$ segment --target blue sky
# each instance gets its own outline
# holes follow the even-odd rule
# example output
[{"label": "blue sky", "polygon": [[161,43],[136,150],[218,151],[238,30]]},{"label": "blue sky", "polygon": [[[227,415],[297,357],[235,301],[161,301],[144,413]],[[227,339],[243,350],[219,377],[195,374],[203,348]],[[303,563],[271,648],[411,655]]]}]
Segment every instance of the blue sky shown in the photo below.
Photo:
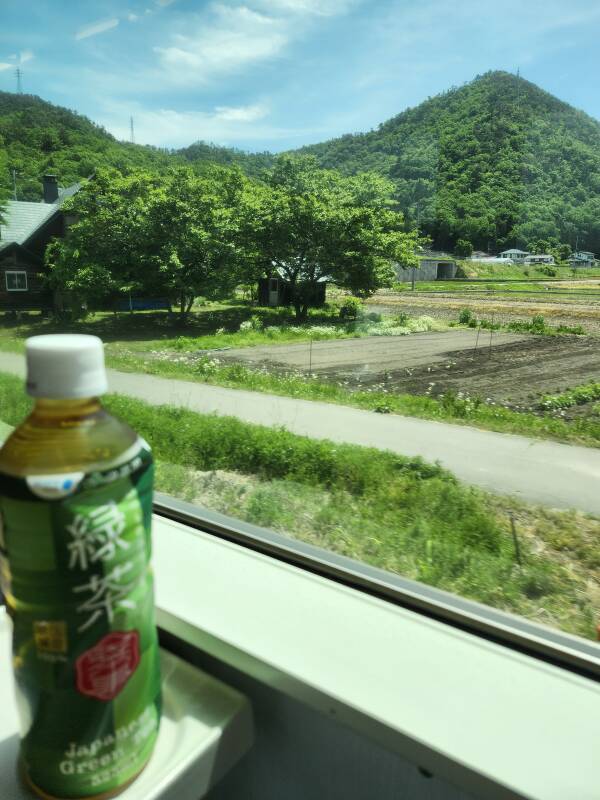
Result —
[{"label": "blue sky", "polygon": [[0,89],[14,91],[16,66],[22,69],[24,91],[84,113],[120,138],[129,138],[129,117],[134,116],[136,142],[179,148],[199,139],[251,150],[283,150],[350,132],[369,130],[409,106],[494,68],[515,71],[600,120],[600,93],[596,82],[600,71],[600,4],[595,0],[453,0],[216,0],[212,3],[195,0],[2,0],[0,35]]}]

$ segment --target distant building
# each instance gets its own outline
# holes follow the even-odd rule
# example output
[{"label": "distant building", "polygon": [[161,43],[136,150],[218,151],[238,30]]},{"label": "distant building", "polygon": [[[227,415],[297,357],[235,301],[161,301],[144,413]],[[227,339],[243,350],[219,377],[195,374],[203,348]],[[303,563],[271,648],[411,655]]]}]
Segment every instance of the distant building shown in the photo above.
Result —
[{"label": "distant building", "polygon": [[568,260],[571,267],[574,268],[593,268],[596,264],[595,254],[587,251],[575,251]]},{"label": "distant building", "polygon": [[53,305],[52,293],[43,287],[44,258],[46,246],[53,237],[64,236],[68,222],[62,210],[63,202],[79,190],[80,185],[76,184],[66,189],[59,188],[56,176],[46,174],[43,179],[43,190],[44,198],[42,202],[8,201],[4,211],[5,222],[0,224],[0,310],[6,311],[51,309]]},{"label": "distant building", "polygon": [[533,265],[537,264],[550,265],[555,265],[555,260],[553,256],[549,254],[536,254],[534,255],[529,255],[525,258],[523,263],[526,265]]},{"label": "distant building", "polygon": [[457,268],[456,261],[449,259],[427,258],[420,259],[420,268],[416,269],[404,269],[398,265],[396,269],[398,283],[410,283],[413,279],[413,271],[415,282],[443,280],[450,280],[456,277]]},{"label": "distant building", "polygon": [[498,254],[498,259],[506,260],[510,260],[514,263],[518,264],[523,262],[530,254],[529,252],[514,248],[503,251]]}]

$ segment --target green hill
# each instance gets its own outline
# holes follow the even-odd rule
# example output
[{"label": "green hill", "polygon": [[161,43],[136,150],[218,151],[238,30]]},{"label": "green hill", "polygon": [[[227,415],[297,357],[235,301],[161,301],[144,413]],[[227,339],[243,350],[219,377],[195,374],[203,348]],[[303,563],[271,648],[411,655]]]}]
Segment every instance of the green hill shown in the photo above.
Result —
[{"label": "green hill", "polygon": [[552,237],[600,253],[600,123],[528,82],[508,73],[490,72],[459,88],[446,92],[400,114],[368,133],[348,135],[299,150],[316,156],[322,166],[350,173],[371,169],[391,178],[397,186],[398,201],[408,217],[433,237],[437,247],[452,247],[458,238],[468,238],[476,248],[499,247],[512,244],[527,246],[533,241]]},{"label": "green hill", "polygon": [[4,148],[6,168],[0,173],[0,190],[9,188],[12,195],[12,170],[16,170],[18,200],[39,200],[42,192],[41,178],[46,171],[58,175],[60,184],[66,186],[89,176],[97,167],[111,166],[122,170],[133,167],[143,167],[151,169],[164,168],[171,158],[164,150],[117,141],[111,134],[85,117],[67,109],[50,104],[35,96],[0,92],[0,149]]},{"label": "green hill", "polygon": [[[437,248],[451,249],[458,239],[468,239],[476,249],[494,249],[513,245],[528,247],[538,240],[556,240],[600,253],[600,123],[524,80],[508,73],[492,72],[405,111],[368,133],[348,135],[295,151],[314,155],[323,167],[335,168],[347,174],[372,170],[389,177],[397,187],[397,198],[410,223],[419,226],[432,237]],[[0,198],[12,185],[12,170],[16,169],[19,199],[38,199],[41,195],[41,176],[48,171],[56,173],[64,186],[81,179],[103,165],[125,170],[138,167],[159,171],[174,163],[187,163],[200,171],[206,163],[239,164],[249,175],[257,176],[274,161],[271,153],[249,153],[199,142],[180,150],[166,150],[119,141],[85,117],[32,96],[0,93],[0,152]]]}]

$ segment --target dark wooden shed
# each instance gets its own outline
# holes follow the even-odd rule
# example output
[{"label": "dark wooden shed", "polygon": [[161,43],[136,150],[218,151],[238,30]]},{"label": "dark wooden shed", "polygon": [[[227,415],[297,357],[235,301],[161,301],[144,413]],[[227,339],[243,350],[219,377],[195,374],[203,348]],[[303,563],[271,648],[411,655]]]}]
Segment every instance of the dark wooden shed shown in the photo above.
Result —
[{"label": "dark wooden shed", "polygon": [[[258,282],[258,300],[260,306],[288,306],[293,304],[292,289],[291,282],[277,274],[266,277],[260,278]],[[316,307],[324,305],[326,297],[326,281],[322,280],[315,284],[309,284],[301,282],[297,285],[297,291],[301,297],[308,299],[311,306]]]}]

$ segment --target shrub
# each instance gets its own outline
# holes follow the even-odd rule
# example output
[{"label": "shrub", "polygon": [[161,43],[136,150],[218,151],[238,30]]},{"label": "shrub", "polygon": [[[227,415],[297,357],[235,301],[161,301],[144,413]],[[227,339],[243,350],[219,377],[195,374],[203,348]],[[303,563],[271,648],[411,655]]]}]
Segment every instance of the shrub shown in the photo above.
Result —
[{"label": "shrub", "polygon": [[472,255],[473,251],[473,247],[472,243],[468,240],[464,239],[459,239],[456,243],[454,251],[456,256],[463,258],[466,258]]},{"label": "shrub", "polygon": [[459,323],[467,325],[474,319],[473,315],[470,309],[466,308],[460,311],[458,319]]},{"label": "shrub", "polygon": [[543,315],[534,315],[531,322],[531,328],[532,332],[543,333],[546,328],[545,320]]},{"label": "shrub", "polygon": [[357,298],[353,296],[347,296],[339,307],[339,318],[345,320],[356,320],[363,308],[362,302]]}]

